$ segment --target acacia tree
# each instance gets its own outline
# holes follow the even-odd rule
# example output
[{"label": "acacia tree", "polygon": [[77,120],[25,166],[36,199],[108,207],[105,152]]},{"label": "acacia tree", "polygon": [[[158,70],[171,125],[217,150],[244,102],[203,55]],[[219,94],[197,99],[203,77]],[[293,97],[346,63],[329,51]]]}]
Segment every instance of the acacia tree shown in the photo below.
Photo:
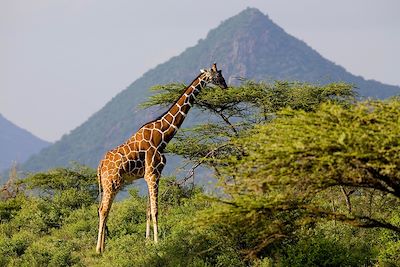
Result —
[{"label": "acacia tree", "polygon": [[[275,118],[278,111],[289,106],[295,110],[300,110],[310,111],[315,110],[322,102],[331,101],[343,105],[353,102],[355,94],[352,86],[344,83],[334,83],[322,86],[305,83],[277,81],[273,83],[246,81],[239,86],[234,86],[227,89],[206,87],[198,97],[194,106],[197,111],[208,114],[209,119],[207,123],[198,123],[187,129],[181,129],[173,140],[167,147],[168,151],[198,163],[202,163],[215,168],[217,163],[213,158],[223,158],[237,152],[237,147],[230,146],[230,140],[234,137],[240,136],[241,132],[251,128],[258,124],[268,122]],[[169,84],[152,87],[153,91],[159,93],[152,96],[148,102],[144,103],[142,107],[161,106],[168,106],[176,100],[185,88],[185,84]]]},{"label": "acacia tree", "polygon": [[[275,241],[293,235],[298,228],[308,224],[313,224],[322,219],[334,219],[364,228],[381,227],[400,232],[400,102],[398,98],[387,101],[371,101],[359,103],[348,107],[330,103],[323,104],[312,113],[301,110],[286,109],[278,113],[278,118],[268,124],[258,125],[241,136],[234,139],[233,144],[243,149],[245,153],[239,157],[235,155],[223,160],[224,166],[219,169],[225,181],[222,185],[225,191],[230,197],[222,200],[211,217],[220,222],[226,222],[225,226],[232,231],[252,233],[247,236],[249,253],[254,255],[262,251]],[[343,201],[336,201],[336,209],[331,206],[333,198],[340,199],[341,194]],[[350,210],[352,200],[357,204]],[[370,198],[371,194],[376,198],[373,202]],[[371,205],[375,205],[374,209],[371,213]]]},{"label": "acacia tree", "polygon": [[74,163],[70,168],[57,168],[42,172],[33,174],[24,179],[18,181],[18,184],[24,185],[26,191],[33,191],[44,199],[46,199],[56,207],[59,212],[69,214],[71,210],[80,208],[84,206],[88,206],[96,202],[96,198],[98,197],[98,185],[96,179],[96,171],[93,169],[86,166],[82,166]]}]

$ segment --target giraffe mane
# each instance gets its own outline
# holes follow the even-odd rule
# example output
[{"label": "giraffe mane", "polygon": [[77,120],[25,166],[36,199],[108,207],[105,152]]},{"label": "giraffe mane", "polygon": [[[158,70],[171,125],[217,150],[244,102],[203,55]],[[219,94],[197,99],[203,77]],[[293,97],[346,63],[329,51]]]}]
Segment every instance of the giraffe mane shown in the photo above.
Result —
[{"label": "giraffe mane", "polygon": [[[143,128],[146,125],[150,124],[159,120],[168,113],[171,108],[175,105],[176,101],[170,105],[168,109],[167,109],[160,115],[154,119],[150,120],[152,121],[147,122],[140,127],[139,129]],[[203,75],[203,72],[202,72],[190,83],[188,84],[191,84],[198,79]],[[189,86],[186,86],[178,99],[182,96],[183,96],[184,93]]]}]

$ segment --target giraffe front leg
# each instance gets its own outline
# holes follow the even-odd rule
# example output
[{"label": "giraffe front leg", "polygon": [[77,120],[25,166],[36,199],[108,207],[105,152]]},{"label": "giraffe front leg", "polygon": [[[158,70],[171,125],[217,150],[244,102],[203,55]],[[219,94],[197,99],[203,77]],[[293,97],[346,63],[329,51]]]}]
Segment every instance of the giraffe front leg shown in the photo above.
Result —
[{"label": "giraffe front leg", "polygon": [[[149,150],[146,154],[146,162],[145,179],[147,183],[148,187],[150,207],[151,219],[153,222],[153,230],[154,242],[157,243],[158,241],[158,190],[159,180],[161,173],[166,161],[164,156],[159,151]],[[148,212],[147,223],[147,227],[146,231],[150,232],[150,216]]]},{"label": "giraffe front leg", "polygon": [[[151,215],[151,219],[153,222],[153,232],[154,242],[158,244],[158,191],[159,175],[155,174],[150,174],[146,177],[146,181],[148,185],[149,193],[150,211]],[[147,236],[147,229],[149,233],[150,231],[150,217],[148,214],[147,223],[146,234]]]}]

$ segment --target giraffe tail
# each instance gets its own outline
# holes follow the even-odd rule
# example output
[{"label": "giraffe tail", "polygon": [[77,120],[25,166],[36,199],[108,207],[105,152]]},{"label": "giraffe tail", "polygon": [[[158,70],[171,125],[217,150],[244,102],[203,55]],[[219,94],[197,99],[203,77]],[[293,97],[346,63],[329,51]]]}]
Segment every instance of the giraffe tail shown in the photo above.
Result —
[{"label": "giraffe tail", "polygon": [[99,203],[98,212],[98,216],[100,215],[99,213],[101,205],[102,197],[102,191],[101,178],[101,174],[102,162],[101,162],[98,167],[97,171],[98,185],[98,189]]}]

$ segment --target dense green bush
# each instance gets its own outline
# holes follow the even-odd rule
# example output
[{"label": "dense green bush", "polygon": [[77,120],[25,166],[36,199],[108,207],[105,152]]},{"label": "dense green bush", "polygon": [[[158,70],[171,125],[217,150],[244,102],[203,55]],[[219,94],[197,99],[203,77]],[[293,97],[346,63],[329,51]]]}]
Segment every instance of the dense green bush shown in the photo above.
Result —
[{"label": "dense green bush", "polygon": [[[197,228],[195,223],[194,218],[199,210],[203,210],[211,204],[199,195],[198,190],[179,189],[175,184],[170,184],[171,188],[161,189],[161,195],[165,192],[171,193],[171,199],[177,200],[171,204],[164,203],[160,215],[160,221],[161,241],[156,245],[144,239],[145,223],[145,214],[143,213],[139,221],[131,222],[126,215],[132,215],[135,219],[135,208],[131,208],[131,204],[137,201],[137,199],[131,198],[120,203],[110,215],[110,227],[116,228],[111,233],[107,242],[107,248],[99,264],[109,264],[119,266],[241,266],[240,254],[230,239],[222,234],[217,227],[203,228]],[[135,228],[136,232],[126,230],[131,225],[130,229]],[[186,191],[194,192],[193,195],[188,195]],[[145,204],[140,208],[145,211]],[[184,195],[184,198],[177,198]],[[120,220],[124,218],[129,220]]]},{"label": "dense green bush", "polygon": [[[398,266],[400,262],[400,233],[395,232],[387,230],[383,230],[380,235],[378,240],[380,241],[380,245],[381,249],[379,251],[378,258],[380,265],[385,266]],[[390,221],[394,224],[400,225],[400,214],[399,210],[394,210]]]},{"label": "dense green bush", "polygon": [[[307,228],[299,230],[295,239],[283,243],[282,247],[279,248],[277,253],[279,256],[278,265],[283,266],[369,266],[374,264],[376,256],[376,251],[377,245],[372,233],[368,233],[363,229],[356,229],[338,222],[328,222],[320,224],[315,228]],[[379,233],[379,230],[374,230],[375,233]]]},{"label": "dense green bush", "polygon": [[[98,203],[76,205],[73,197],[62,197],[63,194],[43,195],[20,195],[15,198],[3,200],[2,207],[6,207],[8,216],[0,224],[0,266],[272,266],[354,266],[380,264],[397,264],[399,252],[399,236],[394,231],[361,229],[330,221],[319,221],[314,224],[304,224],[301,228],[292,228],[294,234],[277,242],[255,254],[248,253],[250,248],[257,245],[260,235],[259,229],[267,230],[271,227],[291,227],[291,225],[275,224],[281,219],[289,220],[288,214],[277,214],[271,222],[272,216],[264,213],[264,220],[249,222],[249,215],[242,216],[240,220],[227,221],[215,220],[214,214],[221,212],[222,205],[206,196],[198,187],[184,186],[167,177],[160,183],[160,241],[158,245],[144,239],[147,198],[138,194],[136,190],[130,190],[130,196],[124,200],[115,202],[109,217],[109,230],[105,253],[101,256],[94,254],[97,234],[97,213]],[[392,209],[390,222],[397,225],[399,216],[397,210]],[[79,198],[76,191],[65,189],[65,193]],[[238,216],[232,212],[230,216]]]}]

